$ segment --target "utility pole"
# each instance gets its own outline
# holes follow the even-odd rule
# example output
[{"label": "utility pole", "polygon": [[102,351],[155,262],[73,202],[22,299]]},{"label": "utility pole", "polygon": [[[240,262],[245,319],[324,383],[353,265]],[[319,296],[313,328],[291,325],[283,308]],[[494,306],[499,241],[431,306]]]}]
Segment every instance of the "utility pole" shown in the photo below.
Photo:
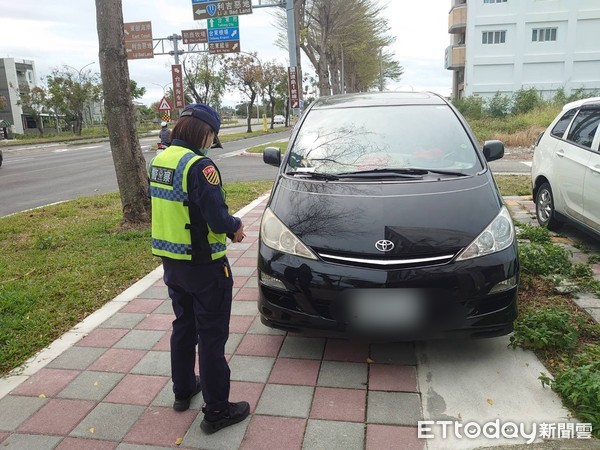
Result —
[{"label": "utility pole", "polygon": [[379,49],[379,54],[380,82],[380,91],[381,93],[384,89],[383,67],[382,54],[382,48]]},{"label": "utility pole", "polygon": [[[289,59],[290,61],[290,67],[297,67],[298,78],[300,83],[299,95],[302,96],[302,71],[298,64],[297,53],[296,28],[296,24],[294,6],[294,0],[286,0],[287,26]],[[294,113],[299,117],[302,107],[294,110]]]},{"label": "utility pole", "polygon": [[340,92],[343,94],[347,93],[346,92],[345,79],[344,58],[344,47],[342,43],[341,45],[341,86]]}]

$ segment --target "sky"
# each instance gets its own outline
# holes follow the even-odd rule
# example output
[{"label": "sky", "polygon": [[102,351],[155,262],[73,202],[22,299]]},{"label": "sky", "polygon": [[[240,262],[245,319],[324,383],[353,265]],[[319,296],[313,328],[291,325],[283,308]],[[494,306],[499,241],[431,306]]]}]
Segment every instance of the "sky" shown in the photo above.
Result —
[{"label": "sky", "polygon": [[[0,26],[4,36],[0,44],[0,58],[6,57],[31,60],[35,62],[38,84],[55,69],[67,65],[79,70],[85,66],[99,74],[98,45],[95,4],[94,0],[0,0]],[[452,73],[444,68],[444,51],[451,39],[447,31],[448,16],[451,0],[436,0],[425,2],[409,0],[377,0],[384,4],[391,29],[390,34],[397,39],[391,48],[404,70],[401,81],[387,84],[388,90],[427,90],[450,96]],[[122,0],[124,22],[152,21],[153,38],[165,38],[183,30],[206,28],[206,21],[194,21],[191,0]],[[275,25],[274,8],[255,8],[252,15],[239,15],[241,46],[243,52],[256,52],[262,61],[275,60],[285,66],[289,64],[288,51],[273,45],[279,32]],[[173,56],[165,55],[151,59],[129,60],[130,78],[147,89],[142,101],[147,106],[161,99],[165,88],[170,88]],[[243,100],[238,92],[228,92],[223,103],[230,106]],[[314,73],[306,56],[301,54],[302,70]],[[255,6],[260,0],[253,0]]]}]

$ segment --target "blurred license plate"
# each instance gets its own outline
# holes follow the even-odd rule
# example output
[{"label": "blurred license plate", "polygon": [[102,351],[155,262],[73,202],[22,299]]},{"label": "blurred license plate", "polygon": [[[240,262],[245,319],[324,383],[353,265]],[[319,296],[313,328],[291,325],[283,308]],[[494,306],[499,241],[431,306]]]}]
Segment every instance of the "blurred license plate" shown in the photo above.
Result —
[{"label": "blurred license plate", "polygon": [[424,297],[418,290],[406,289],[359,289],[351,292],[349,298],[349,320],[350,324],[363,329],[384,330],[404,330],[417,327],[422,324],[424,311]]}]

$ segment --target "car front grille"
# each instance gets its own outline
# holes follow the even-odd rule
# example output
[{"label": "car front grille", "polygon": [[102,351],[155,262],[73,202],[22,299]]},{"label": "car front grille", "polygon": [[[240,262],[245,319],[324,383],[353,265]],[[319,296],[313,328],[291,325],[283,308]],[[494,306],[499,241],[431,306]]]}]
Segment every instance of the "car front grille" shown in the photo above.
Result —
[{"label": "car front grille", "polygon": [[429,255],[416,257],[396,258],[375,258],[371,256],[367,256],[352,254],[345,254],[337,253],[326,250],[317,251],[318,256],[324,261],[331,263],[360,267],[377,268],[386,270],[393,269],[406,269],[436,266],[447,264],[453,260],[457,253],[449,253],[434,255]]}]

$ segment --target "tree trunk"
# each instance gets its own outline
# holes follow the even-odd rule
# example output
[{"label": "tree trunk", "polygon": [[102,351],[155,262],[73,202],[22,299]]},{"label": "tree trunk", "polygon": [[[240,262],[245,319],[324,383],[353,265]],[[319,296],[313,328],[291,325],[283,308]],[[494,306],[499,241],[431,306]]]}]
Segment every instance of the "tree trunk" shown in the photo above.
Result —
[{"label": "tree trunk", "polygon": [[270,128],[273,129],[274,129],[274,115],[276,99],[275,96],[270,96],[270,108],[271,124]]},{"label": "tree trunk", "polygon": [[249,102],[248,111],[247,126],[248,124],[247,133],[252,133],[251,120],[253,112],[253,110],[254,102],[256,98],[256,94],[253,92],[251,96]]},{"label": "tree trunk", "polygon": [[41,136],[43,136],[43,120],[41,116],[35,116],[34,119],[36,123],[36,126]]},{"label": "tree trunk", "polygon": [[149,223],[151,218],[150,203],[147,193],[148,186],[146,165],[136,133],[135,123],[136,117],[130,94],[130,82],[127,59],[124,44],[122,0],[95,0],[99,43],[99,58],[104,94],[104,103],[112,153],[121,199],[123,214],[122,226],[126,227]]},{"label": "tree trunk", "polygon": [[331,86],[329,80],[329,72],[327,63],[326,58],[324,54],[322,54],[319,60],[318,67],[318,73],[320,96],[327,96],[331,95]]},{"label": "tree trunk", "polygon": [[81,136],[82,134],[82,121],[83,121],[81,112],[77,112],[76,117],[74,131],[77,136]]}]

